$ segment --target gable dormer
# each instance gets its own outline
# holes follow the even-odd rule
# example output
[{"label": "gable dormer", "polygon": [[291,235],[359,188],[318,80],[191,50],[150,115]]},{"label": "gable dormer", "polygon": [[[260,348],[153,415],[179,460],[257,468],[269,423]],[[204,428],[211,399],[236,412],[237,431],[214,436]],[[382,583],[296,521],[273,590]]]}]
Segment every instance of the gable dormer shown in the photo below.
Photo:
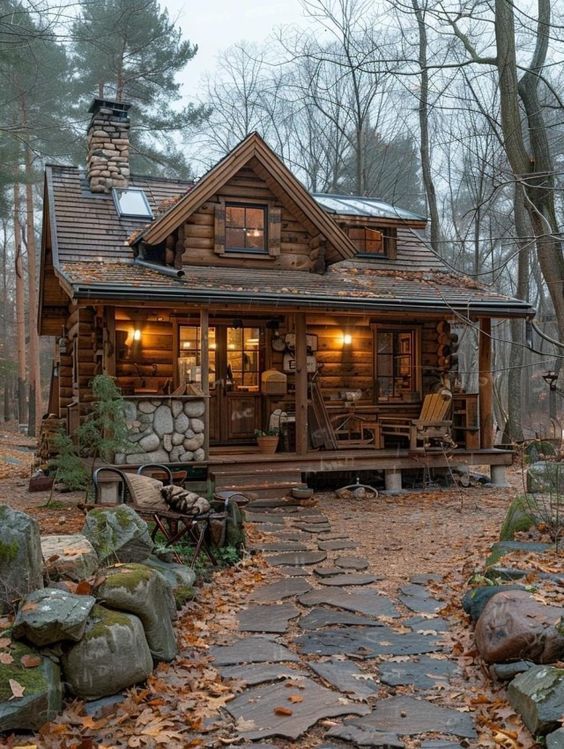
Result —
[{"label": "gable dormer", "polygon": [[134,250],[143,258],[179,268],[191,265],[216,265],[228,267],[254,267],[323,272],[328,264],[355,257],[355,245],[259,136],[254,132],[213,168],[179,201],[132,240]]}]

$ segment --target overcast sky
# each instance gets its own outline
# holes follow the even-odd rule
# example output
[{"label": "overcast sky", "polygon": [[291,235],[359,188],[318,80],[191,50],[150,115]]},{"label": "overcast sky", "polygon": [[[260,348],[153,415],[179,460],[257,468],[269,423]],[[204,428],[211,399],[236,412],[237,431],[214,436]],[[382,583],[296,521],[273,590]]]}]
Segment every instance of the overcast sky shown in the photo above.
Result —
[{"label": "overcast sky", "polygon": [[197,55],[186,67],[185,72],[180,76],[184,84],[184,94],[191,99],[191,91],[197,90],[204,74],[213,72],[217,55],[222,50],[242,40],[257,42],[263,42],[275,27],[291,24],[303,25],[305,20],[299,0],[227,0],[161,0],[161,5],[167,8],[172,19],[178,18],[184,37],[197,44],[199,48]]}]

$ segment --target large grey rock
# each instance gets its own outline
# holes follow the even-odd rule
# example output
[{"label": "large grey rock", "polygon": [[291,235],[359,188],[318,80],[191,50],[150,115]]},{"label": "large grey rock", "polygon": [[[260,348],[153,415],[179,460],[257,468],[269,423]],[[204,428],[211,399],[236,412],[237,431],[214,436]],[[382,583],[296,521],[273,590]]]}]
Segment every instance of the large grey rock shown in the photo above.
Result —
[{"label": "large grey rock", "polygon": [[[185,413],[180,413],[174,421],[174,429],[176,433],[182,434],[182,439],[184,439],[184,434],[190,425],[190,420]],[[178,442],[174,444],[179,444]]]},{"label": "large grey rock", "polygon": [[183,406],[182,402],[178,400],[175,400],[171,402],[171,411],[174,418],[178,417],[183,411]]},{"label": "large grey rock", "polygon": [[149,557],[143,561],[143,564],[156,571],[163,579],[173,593],[177,608],[181,608],[185,603],[194,597],[194,586],[196,575],[193,569],[185,565],[165,562],[155,557]]},{"label": "large grey rock", "polygon": [[551,733],[546,736],[546,749],[564,749],[564,726]]},{"label": "large grey rock", "polygon": [[193,457],[194,461],[199,462],[205,460],[205,453],[204,449],[200,447],[195,451],[194,452]]},{"label": "large grey rock", "polygon": [[106,569],[104,580],[96,589],[96,596],[107,607],[134,614],[141,620],[152,656],[156,661],[171,661],[177,655],[177,647],[175,635],[171,620],[171,610],[175,613],[175,603],[171,590],[157,571],[141,564],[129,564]]},{"label": "large grey rock", "polygon": [[160,440],[158,435],[154,433],[150,433],[139,441],[139,447],[145,451],[150,452],[158,449],[160,445]]},{"label": "large grey rock", "polygon": [[550,666],[534,666],[527,671],[515,677],[509,685],[507,692],[511,704],[522,717],[525,724],[533,735],[545,734],[558,728],[563,715],[564,701],[564,670]]},{"label": "large grey rock", "polygon": [[183,444],[185,451],[194,451],[201,447],[204,441],[204,434],[197,434],[193,437],[184,439]]},{"label": "large grey rock", "polygon": [[499,539],[502,541],[513,540],[516,533],[522,531],[528,531],[534,523],[526,498],[522,497],[517,497],[511,502],[500,530],[500,534]]},{"label": "large grey rock", "polygon": [[152,414],[156,411],[156,406],[149,401],[144,400],[139,402],[138,406],[138,410],[142,413],[147,415]]},{"label": "large grey rock", "polygon": [[161,437],[167,434],[171,434],[174,430],[174,424],[171,410],[170,410],[169,406],[163,404],[158,407],[154,414],[153,427],[156,433]]},{"label": "large grey rock", "polygon": [[179,431],[173,433],[171,439],[172,445],[175,447],[181,446],[185,437],[184,432],[180,433]]},{"label": "large grey rock", "polygon": [[184,448],[180,445],[172,448],[172,449],[169,455],[170,462],[174,463],[179,461],[184,452]]},{"label": "large grey rock", "polygon": [[152,673],[153,662],[142,624],[138,617],[118,611],[112,611],[96,604],[87,623],[86,633],[82,640],[69,648],[63,655],[61,660],[65,681],[73,695],[89,700],[93,700],[116,693],[126,688],[143,681]]},{"label": "large grey rock", "polygon": [[134,510],[126,505],[121,505],[115,508],[95,509],[88,513],[82,532],[90,541],[95,549],[101,562],[106,563],[144,561],[153,549],[153,543],[150,537],[147,524]]},{"label": "large grey rock", "polygon": [[81,534],[73,534],[69,535],[50,535],[41,537],[41,549],[45,565],[45,571],[49,579],[55,580],[61,578],[68,578],[75,581],[79,581],[89,577],[95,573],[99,566],[98,555],[89,540]]},{"label": "large grey rock", "polygon": [[564,463],[560,462],[551,462],[539,461],[531,465],[527,470],[527,489],[528,493],[553,494],[557,493],[560,494],[564,492]]},{"label": "large grey rock", "polygon": [[135,402],[131,401],[123,400],[123,413],[126,421],[130,422],[136,420],[137,414],[137,408]]},{"label": "large grey rock", "polygon": [[530,660],[536,663],[550,663],[559,659],[564,653],[564,635],[557,629],[562,615],[562,608],[549,606],[538,602],[525,590],[513,590],[498,593],[489,600],[476,624],[475,634],[476,644],[483,659],[488,663],[500,663],[519,659]]},{"label": "large grey rock", "polygon": [[516,585],[490,585],[475,588],[467,591],[464,595],[462,601],[462,606],[464,610],[470,617],[473,622],[477,621],[490,599],[494,596],[503,591],[516,590],[523,590],[522,586]]},{"label": "large grey rock", "polygon": [[[62,686],[59,666],[47,657],[39,656],[35,650],[21,642],[15,642],[10,648],[10,654],[14,660],[8,665],[0,664],[0,732],[37,730],[45,723],[55,718],[62,708]],[[23,697],[14,698],[10,685],[10,679],[24,687]],[[40,663],[34,667],[25,667],[20,660],[26,656],[39,657]]]},{"label": "large grey rock", "polygon": [[168,434],[165,434],[163,438],[163,447],[169,454],[172,449],[173,445],[172,444],[172,435]]},{"label": "large grey rock", "polygon": [[45,646],[64,640],[80,641],[84,633],[88,617],[95,603],[95,599],[91,596],[81,596],[55,588],[47,587],[27,595],[20,605],[14,622],[13,631],[14,637],[27,639],[36,646]]},{"label": "large grey rock", "polygon": [[192,417],[199,417],[205,414],[205,404],[203,400],[189,400],[184,405],[184,412],[187,416]]},{"label": "large grey rock", "polygon": [[3,505],[0,509],[0,614],[11,610],[18,599],[23,595],[43,586],[41,549],[39,527],[34,519],[22,512]]}]

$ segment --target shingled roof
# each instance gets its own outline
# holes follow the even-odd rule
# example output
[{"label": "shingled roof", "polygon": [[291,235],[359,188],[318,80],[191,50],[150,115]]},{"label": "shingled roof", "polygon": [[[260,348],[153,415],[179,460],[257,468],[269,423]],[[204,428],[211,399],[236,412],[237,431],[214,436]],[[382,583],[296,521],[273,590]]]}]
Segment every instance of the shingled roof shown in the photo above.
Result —
[{"label": "shingled roof", "polygon": [[[157,265],[150,269],[135,262],[133,249],[128,242],[132,232],[145,230],[147,220],[118,216],[111,195],[90,193],[84,173],[73,166],[48,166],[46,176],[52,244],[53,267],[67,293],[75,299],[176,301],[180,303],[233,302],[291,307],[298,305],[315,308],[420,311],[445,311],[506,317],[532,315],[535,311],[526,303],[500,294],[460,274],[453,273],[425,243],[418,228],[398,225],[397,259],[378,258],[363,260],[356,258],[335,263],[323,274],[275,269],[247,269],[185,265],[183,278],[168,276]],[[129,185],[143,189],[155,214],[163,204],[174,201],[194,189],[192,182],[132,176]]]}]

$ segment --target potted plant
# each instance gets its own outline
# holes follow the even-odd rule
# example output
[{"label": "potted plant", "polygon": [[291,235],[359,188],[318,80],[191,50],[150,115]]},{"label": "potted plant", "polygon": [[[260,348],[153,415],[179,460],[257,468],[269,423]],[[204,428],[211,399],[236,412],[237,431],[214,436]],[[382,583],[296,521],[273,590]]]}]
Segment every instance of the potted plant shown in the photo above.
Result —
[{"label": "potted plant", "polygon": [[263,454],[274,454],[277,450],[279,439],[279,429],[270,429],[268,430],[255,430],[255,434],[260,452]]}]

